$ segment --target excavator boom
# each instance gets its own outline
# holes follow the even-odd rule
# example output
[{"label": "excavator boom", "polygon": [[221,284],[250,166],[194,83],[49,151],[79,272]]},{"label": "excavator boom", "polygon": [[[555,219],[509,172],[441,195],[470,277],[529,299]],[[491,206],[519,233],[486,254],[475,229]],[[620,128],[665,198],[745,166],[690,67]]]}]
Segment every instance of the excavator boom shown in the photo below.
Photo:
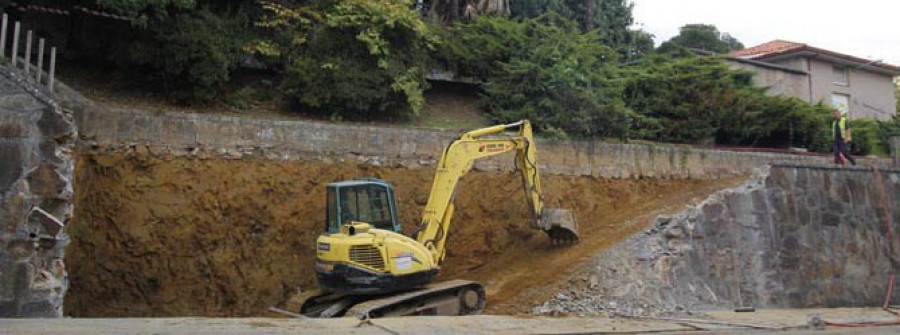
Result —
[{"label": "excavator boom", "polygon": [[[516,163],[522,176],[523,184],[532,217],[531,227],[547,232],[553,242],[578,242],[577,223],[571,211],[560,209],[545,209],[542,194],[540,177],[536,163],[536,150],[530,121],[524,120],[511,124],[499,125],[472,131],[463,134],[447,146],[439,161],[429,199],[426,205],[420,225],[417,240],[431,250],[435,263],[440,263],[445,255],[445,244],[455,208],[454,201],[457,194],[459,179],[471,170],[475,160],[512,151],[516,152]],[[508,130],[517,130],[517,135],[488,137]]]}]

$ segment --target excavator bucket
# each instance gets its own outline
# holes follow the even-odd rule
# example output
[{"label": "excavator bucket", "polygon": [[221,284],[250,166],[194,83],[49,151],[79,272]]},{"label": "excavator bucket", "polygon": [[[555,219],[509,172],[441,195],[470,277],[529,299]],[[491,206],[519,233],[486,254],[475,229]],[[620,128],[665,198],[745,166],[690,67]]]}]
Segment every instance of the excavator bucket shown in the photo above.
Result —
[{"label": "excavator bucket", "polygon": [[571,244],[579,242],[578,224],[573,211],[562,209],[544,209],[542,214],[541,221],[544,230],[549,236],[553,244]]}]

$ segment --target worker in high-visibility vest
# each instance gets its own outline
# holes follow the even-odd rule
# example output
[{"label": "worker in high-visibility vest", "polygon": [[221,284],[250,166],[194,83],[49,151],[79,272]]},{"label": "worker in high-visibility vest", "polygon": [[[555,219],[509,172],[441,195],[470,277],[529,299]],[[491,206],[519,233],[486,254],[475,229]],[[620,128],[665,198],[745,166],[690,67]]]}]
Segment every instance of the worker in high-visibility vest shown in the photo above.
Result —
[{"label": "worker in high-visibility vest", "polygon": [[844,161],[841,156],[850,161],[852,165],[856,165],[856,163],[849,153],[848,144],[852,142],[852,136],[849,125],[849,121],[847,116],[847,112],[834,109],[833,113],[834,119],[832,126],[832,131],[834,139],[834,145],[833,149],[834,155],[834,160],[835,164],[843,164]]}]

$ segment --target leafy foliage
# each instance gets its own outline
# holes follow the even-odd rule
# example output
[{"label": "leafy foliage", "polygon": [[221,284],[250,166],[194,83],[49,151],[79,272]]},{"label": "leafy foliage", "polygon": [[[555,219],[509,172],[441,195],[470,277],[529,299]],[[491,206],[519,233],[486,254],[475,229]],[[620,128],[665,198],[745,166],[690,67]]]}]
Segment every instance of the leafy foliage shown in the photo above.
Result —
[{"label": "leafy foliage", "polygon": [[629,68],[624,93],[625,104],[641,115],[633,120],[634,135],[651,140],[687,143],[715,143],[725,145],[758,146],[801,146],[816,150],[825,150],[828,146],[828,134],[824,127],[828,122],[829,110],[823,106],[814,106],[795,98],[765,96],[764,89],[753,87],[751,73],[731,69],[721,59],[705,57],[687,57],[671,59],[657,56]]},{"label": "leafy foliage", "polygon": [[642,117],[635,120],[633,126],[641,138],[681,142],[696,142],[714,137],[725,114],[736,104],[745,103],[735,91],[741,86],[736,81],[733,72],[724,64],[714,59],[691,57],[671,61],[663,57],[655,57],[646,62],[631,68],[627,77],[624,94],[626,105],[641,113]]},{"label": "leafy foliage", "polygon": [[[181,100],[212,99],[240,60],[249,53],[267,61],[270,68],[279,71],[282,92],[301,109],[327,115],[335,119],[403,116],[419,111],[424,104],[425,72],[429,63],[484,82],[482,106],[493,119],[502,123],[529,117],[540,132],[553,137],[644,139],[670,142],[699,143],[744,146],[804,147],[819,151],[831,150],[830,115],[826,107],[791,98],[766,96],[764,89],[752,86],[750,73],[730,69],[720,58],[696,57],[683,48],[696,48],[721,53],[744,47],[738,40],[710,25],[690,24],[660,48],[667,56],[653,54],[653,35],[632,28],[632,2],[625,0],[436,0],[423,2],[437,26],[426,26],[412,0],[302,0],[298,1],[98,0],[92,1],[106,10],[131,17],[137,38],[131,42],[131,61],[154,70],[167,90]],[[853,122],[858,153],[879,152],[887,135],[900,133],[899,120],[887,123]],[[248,91],[227,101],[236,108],[249,108],[242,97],[252,94]],[[256,21],[257,30],[247,29],[250,21]]]},{"label": "leafy foliage", "polygon": [[[554,13],[550,13],[536,18],[517,21],[500,18],[479,18],[473,23],[461,26],[457,32],[472,32],[473,39],[489,39],[490,34],[500,34],[497,50],[502,52],[492,56],[495,66],[487,71],[483,104],[491,116],[499,122],[508,122],[526,118],[533,120],[543,133],[564,137],[569,135],[581,137],[625,137],[627,130],[627,112],[616,96],[620,90],[614,82],[605,79],[612,74],[617,57],[614,51],[601,45],[596,30],[584,34],[574,22]],[[465,45],[457,47],[475,49],[478,45]],[[469,35],[462,35],[459,40],[470,41]]]},{"label": "leafy foliage", "polygon": [[321,23],[324,15],[319,9],[309,6],[288,7],[272,1],[258,1],[263,10],[255,25],[269,32],[266,36],[259,36],[245,48],[249,52],[272,58],[279,59],[283,65],[288,64],[290,60],[299,56],[303,46],[316,24]]},{"label": "leafy foliage", "polygon": [[730,51],[742,49],[744,48],[743,44],[727,33],[720,33],[717,27],[713,25],[701,24],[689,24],[680,28],[680,34],[661,44],[657,51],[663,53],[670,53],[680,48],[691,48],[703,50],[715,53],[727,53]]},{"label": "leafy foliage", "polygon": [[436,57],[460,74],[473,76],[485,82],[483,104],[491,116],[498,121],[505,122],[526,118],[534,119],[539,131],[554,137],[599,137],[638,138],[670,142],[755,146],[802,146],[816,150],[827,150],[829,143],[827,128],[829,113],[826,107],[814,106],[797,99],[765,96],[764,89],[753,87],[751,73],[731,69],[723,60],[712,57],[695,57],[691,53],[675,58],[658,55],[624,66],[617,65],[617,53],[600,43],[597,29],[584,33],[575,22],[551,12],[536,18],[515,20],[499,17],[481,17],[471,22],[457,24],[449,29]]},{"label": "leafy foliage", "polygon": [[[269,46],[275,46],[273,54],[289,56],[285,81],[286,94],[297,102],[302,108],[331,115],[335,118],[390,115],[399,116],[420,111],[424,104],[423,91],[427,84],[424,78],[428,49],[435,42],[431,32],[413,9],[411,0],[370,1],[364,0],[314,0],[307,8],[289,9],[282,7],[277,11],[269,8],[269,19],[261,25],[272,27],[276,37]],[[316,8],[325,14],[315,16]]]},{"label": "leafy foliage", "polygon": [[876,120],[870,119],[855,119],[850,121],[853,140],[850,147],[852,154],[863,155],[874,154],[884,156],[888,153],[887,143],[880,138],[879,133],[879,124]]},{"label": "leafy foliage", "polygon": [[96,0],[96,3],[99,7],[130,18],[133,25],[144,28],[146,28],[151,20],[168,16],[169,11],[185,11],[194,9],[197,5],[196,0]]},{"label": "leafy foliage", "polygon": [[582,30],[597,30],[599,43],[616,50],[623,59],[636,59],[646,54],[653,49],[652,35],[640,30],[633,30],[629,28],[635,22],[632,13],[634,4],[627,0],[531,0],[527,1],[516,1],[511,4],[511,12],[514,17],[521,18],[534,18],[550,12],[555,12],[567,19],[574,21]]},{"label": "leafy foliage", "polygon": [[245,31],[248,21],[244,15],[238,14],[232,16],[218,15],[205,8],[198,10],[176,14],[164,20],[151,22],[139,39],[132,42],[130,54],[133,62],[153,68],[158,74],[167,93],[178,100],[184,102],[195,100],[209,100],[215,96],[219,87],[229,79],[230,73],[242,57],[241,47],[246,39]]},{"label": "leafy foliage", "polygon": [[508,15],[510,11],[511,0],[425,0],[423,3],[424,7],[423,9],[430,22],[437,24],[451,23],[463,19],[471,20],[483,15]]},{"label": "leafy foliage", "polygon": [[623,46],[620,46],[618,49],[624,60],[636,60],[652,54],[655,50],[654,39],[654,35],[642,30],[630,30],[629,32],[630,36],[627,43]]},{"label": "leafy foliage", "polygon": [[[882,153],[878,151],[883,150],[883,154],[888,154],[891,152],[890,143],[891,138],[900,136],[900,114],[893,117],[890,121],[877,121],[877,140],[880,147],[872,152]],[[854,131],[854,137],[856,136],[855,129]]]},{"label": "leafy foliage", "polygon": [[520,22],[501,17],[484,16],[469,22],[452,25],[446,29],[438,29],[442,42],[432,54],[432,59],[439,63],[440,67],[447,69],[458,75],[472,77],[482,81],[487,81],[500,71],[499,63],[508,62],[522,50],[526,38],[524,30],[526,26]]}]

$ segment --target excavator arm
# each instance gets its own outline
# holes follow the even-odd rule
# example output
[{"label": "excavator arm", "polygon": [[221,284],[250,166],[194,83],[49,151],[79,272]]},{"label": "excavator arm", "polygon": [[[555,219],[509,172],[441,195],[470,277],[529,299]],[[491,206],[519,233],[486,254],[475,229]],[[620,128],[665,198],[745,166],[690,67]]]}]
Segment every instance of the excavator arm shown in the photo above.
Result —
[{"label": "excavator arm", "polygon": [[[475,160],[516,150],[516,164],[522,175],[524,188],[533,219],[531,227],[547,232],[554,241],[561,240],[574,242],[578,240],[577,225],[571,212],[559,209],[545,210],[541,190],[540,178],[536,162],[536,152],[530,121],[524,120],[511,124],[494,126],[464,133],[446,147],[439,161],[432,188],[418,231],[417,240],[427,248],[432,255],[435,264],[439,264],[445,256],[445,244],[454,212],[454,201],[457,195],[459,179],[471,170]],[[518,134],[511,136],[488,137],[505,131],[518,129]]]}]

